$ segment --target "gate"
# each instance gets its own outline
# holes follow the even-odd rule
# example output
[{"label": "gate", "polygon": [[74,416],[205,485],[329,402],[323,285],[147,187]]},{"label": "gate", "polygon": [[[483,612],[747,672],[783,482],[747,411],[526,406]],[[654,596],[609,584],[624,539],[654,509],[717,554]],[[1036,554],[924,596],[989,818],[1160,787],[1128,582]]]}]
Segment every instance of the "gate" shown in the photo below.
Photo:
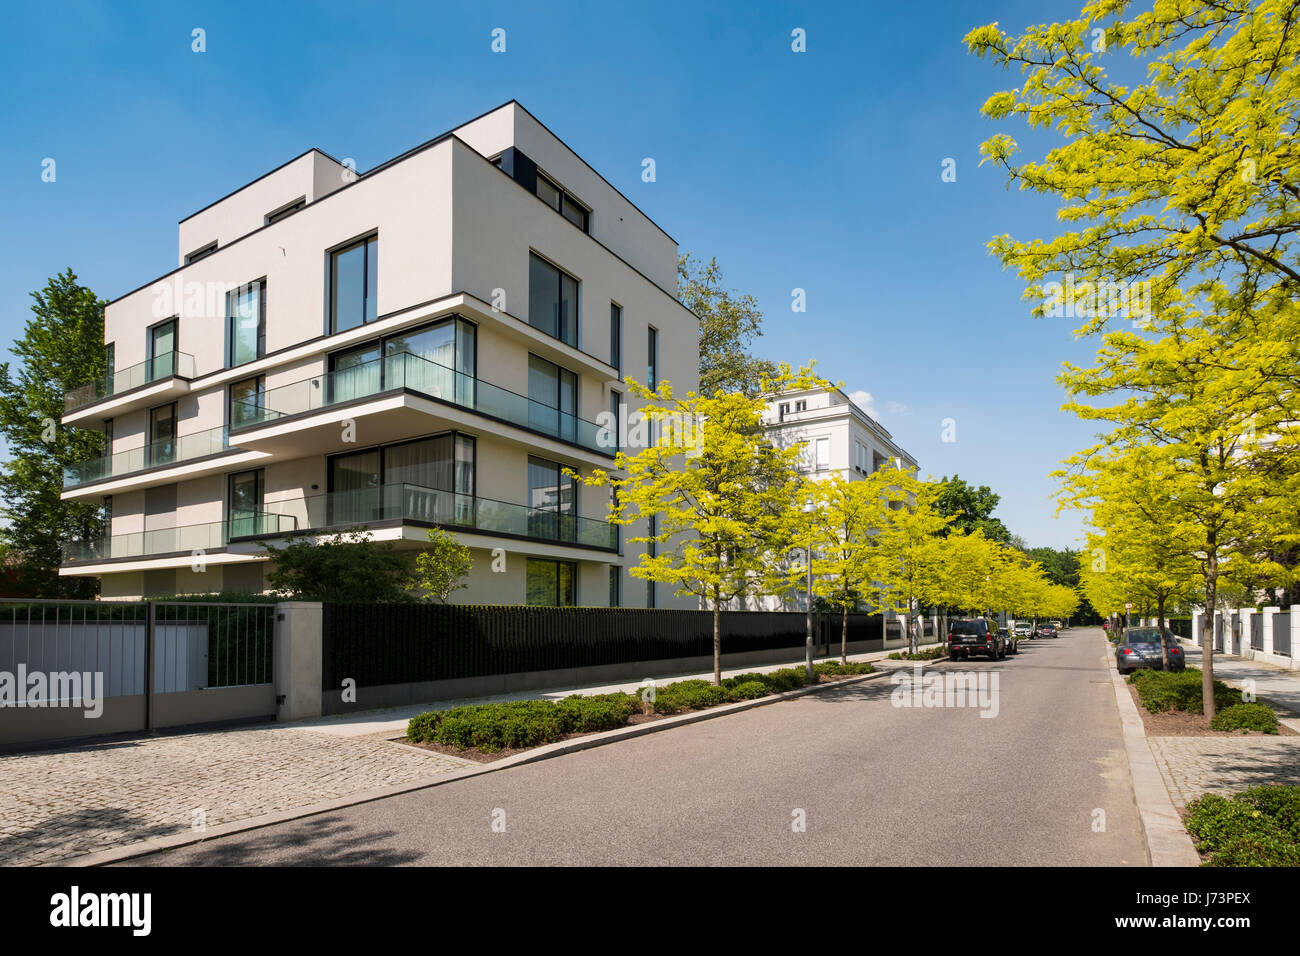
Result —
[{"label": "gate", "polygon": [[275,606],[271,603],[243,604],[2,599],[0,603],[0,746],[97,736],[195,724],[273,717],[276,711],[273,667]]},{"label": "gate", "polygon": [[1250,619],[1251,625],[1250,644],[1251,650],[1263,651],[1263,619],[1262,615],[1257,613],[1252,615]]},{"label": "gate", "polygon": [[1222,614],[1216,614],[1215,618],[1214,635],[1214,650],[1217,652],[1223,652],[1224,648],[1224,622]]}]

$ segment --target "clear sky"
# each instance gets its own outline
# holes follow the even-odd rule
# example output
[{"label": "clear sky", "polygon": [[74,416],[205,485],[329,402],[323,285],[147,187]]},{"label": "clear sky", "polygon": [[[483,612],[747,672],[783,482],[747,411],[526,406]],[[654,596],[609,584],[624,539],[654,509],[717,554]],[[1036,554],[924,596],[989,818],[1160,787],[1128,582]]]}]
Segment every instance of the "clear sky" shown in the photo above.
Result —
[{"label": "clear sky", "polygon": [[[1062,360],[1086,361],[1093,347],[1073,340],[1070,319],[1032,319],[1020,280],[987,255],[992,235],[1049,236],[1058,228],[1052,200],[1007,190],[1002,173],[978,166],[978,144],[1000,128],[977,112],[987,95],[1019,81],[966,53],[960,41],[969,28],[996,20],[1007,30],[1077,15],[1081,0],[935,0],[929,3],[660,3],[656,4],[51,2],[8,6],[0,44],[8,89],[0,100],[0,207],[6,225],[0,262],[0,342],[12,342],[29,316],[29,293],[68,265],[101,296],[114,299],[175,267],[177,221],[313,145],[364,170],[514,97],[678,240],[681,250],[719,259],[729,286],[755,295],[767,318],[757,353],[796,364],[815,358],[822,373],[870,396],[875,415],[920,462],[923,475],[958,474],[1003,496],[997,515],[1033,545],[1076,545],[1079,517],[1056,517],[1048,471],[1091,439],[1093,428],[1058,410],[1064,396],[1055,381]],[[1005,127],[1034,155],[1046,147],[1019,128]],[[793,29],[806,30],[806,53],[791,51]],[[656,182],[642,182],[642,159],[655,159]],[[807,311],[791,311],[794,288],[805,289]],[[946,158],[956,160],[956,182],[940,180]],[[193,29],[206,33],[206,52],[191,51]],[[505,53],[490,49],[495,28],[505,29]],[[55,159],[56,181],[42,182],[44,159]],[[942,441],[945,418],[955,420],[956,442]]]}]

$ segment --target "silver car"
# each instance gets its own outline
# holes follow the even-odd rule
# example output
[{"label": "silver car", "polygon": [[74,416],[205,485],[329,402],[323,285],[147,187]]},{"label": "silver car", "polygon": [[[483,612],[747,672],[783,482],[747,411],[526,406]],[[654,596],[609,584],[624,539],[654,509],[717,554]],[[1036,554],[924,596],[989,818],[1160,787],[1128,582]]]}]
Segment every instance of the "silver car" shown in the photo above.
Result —
[{"label": "silver car", "polygon": [[[1141,668],[1163,669],[1163,655],[1159,628],[1154,627],[1129,627],[1114,648],[1116,664],[1119,674],[1127,674]],[[1171,671],[1183,671],[1186,666],[1185,657],[1173,634],[1166,629],[1165,639],[1168,649],[1169,663]]]}]

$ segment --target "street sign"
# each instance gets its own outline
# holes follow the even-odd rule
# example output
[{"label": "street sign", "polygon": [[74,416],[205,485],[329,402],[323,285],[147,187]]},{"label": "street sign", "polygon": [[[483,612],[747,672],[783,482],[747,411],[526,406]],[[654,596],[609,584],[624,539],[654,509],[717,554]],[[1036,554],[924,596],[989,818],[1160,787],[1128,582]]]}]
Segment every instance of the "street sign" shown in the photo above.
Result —
[{"label": "street sign", "polygon": [[1125,606],[1126,611],[1131,610],[1132,610],[1134,604],[1130,603],[1126,603]]}]

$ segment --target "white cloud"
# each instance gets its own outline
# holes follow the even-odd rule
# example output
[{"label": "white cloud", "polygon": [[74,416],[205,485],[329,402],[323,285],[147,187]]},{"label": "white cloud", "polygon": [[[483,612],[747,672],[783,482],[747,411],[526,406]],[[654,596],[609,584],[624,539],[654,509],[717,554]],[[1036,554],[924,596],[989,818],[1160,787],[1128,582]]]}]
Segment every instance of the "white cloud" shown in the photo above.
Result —
[{"label": "white cloud", "polygon": [[891,414],[900,415],[906,414],[908,411],[908,407],[903,403],[891,400],[886,402],[886,408]]},{"label": "white cloud", "polygon": [[855,390],[849,394],[849,399],[853,402],[869,415],[875,418],[876,414],[874,406],[874,398],[870,393],[863,390]]}]

